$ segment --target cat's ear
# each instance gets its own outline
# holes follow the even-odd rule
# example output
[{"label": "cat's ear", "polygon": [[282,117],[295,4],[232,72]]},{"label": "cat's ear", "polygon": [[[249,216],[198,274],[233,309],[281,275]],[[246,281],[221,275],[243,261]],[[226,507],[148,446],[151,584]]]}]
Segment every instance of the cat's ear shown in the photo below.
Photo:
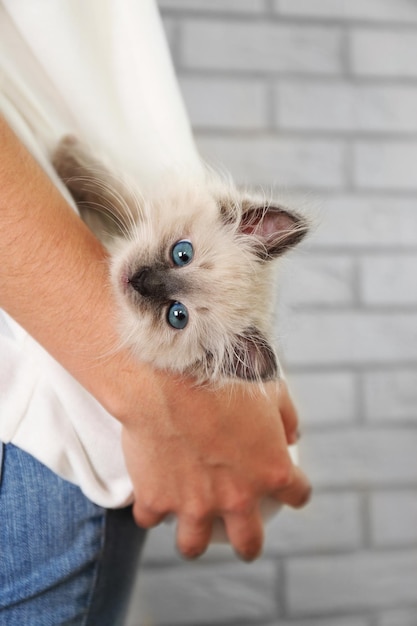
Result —
[{"label": "cat's ear", "polygon": [[308,231],[308,224],[306,219],[300,215],[285,208],[273,205],[258,206],[254,203],[245,201],[243,204],[239,227],[241,233],[252,238],[257,255],[263,260],[267,260],[275,258],[283,254],[289,249],[295,246],[304,238]]},{"label": "cat's ear", "polygon": [[275,351],[261,331],[254,327],[250,327],[244,332],[237,336],[231,351],[225,358],[223,365],[224,375],[234,378],[238,378],[249,381],[266,381],[278,378],[279,374],[279,369]]}]

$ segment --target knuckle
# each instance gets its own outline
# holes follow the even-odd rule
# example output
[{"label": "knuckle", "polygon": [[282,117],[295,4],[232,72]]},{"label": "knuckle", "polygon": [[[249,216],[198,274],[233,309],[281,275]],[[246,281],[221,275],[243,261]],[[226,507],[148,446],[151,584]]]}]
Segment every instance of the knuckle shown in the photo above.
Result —
[{"label": "knuckle", "polygon": [[230,502],[228,508],[228,513],[245,517],[249,516],[253,512],[254,506],[254,499],[247,493],[242,492],[236,495]]},{"label": "knuckle", "polygon": [[149,514],[158,515],[162,515],[170,510],[168,504],[162,501],[161,498],[157,498],[153,496],[149,495],[142,495],[140,501],[140,505],[143,510]]},{"label": "knuckle", "polygon": [[184,516],[190,524],[198,527],[205,523],[211,516],[209,507],[202,502],[197,502],[188,506],[184,512]]},{"label": "knuckle", "polygon": [[301,494],[297,502],[295,503],[294,508],[301,508],[308,504],[311,498],[313,490],[311,485],[308,485],[304,491]]},{"label": "knuckle", "polygon": [[136,501],[133,511],[134,518],[136,523],[143,528],[150,528],[157,525],[169,514],[171,510],[167,503],[155,499],[146,495],[142,495],[142,497]]},{"label": "knuckle", "polygon": [[151,528],[157,525],[160,519],[154,516],[148,514],[144,511],[135,509],[133,514],[135,522],[139,527],[146,529]]},{"label": "knuckle", "polygon": [[274,469],[270,472],[269,481],[270,486],[273,490],[277,490],[284,489],[290,486],[293,480],[294,472],[292,462],[288,459],[277,464]]}]

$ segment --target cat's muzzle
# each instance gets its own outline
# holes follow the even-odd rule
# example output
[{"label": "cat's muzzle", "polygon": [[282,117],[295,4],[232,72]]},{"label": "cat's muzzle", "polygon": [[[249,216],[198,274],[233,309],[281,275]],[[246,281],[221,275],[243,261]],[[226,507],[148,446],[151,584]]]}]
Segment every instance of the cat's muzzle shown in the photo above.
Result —
[{"label": "cat's muzzle", "polygon": [[142,297],[160,301],[165,301],[174,299],[180,290],[182,282],[175,273],[164,268],[145,266],[139,269],[128,281],[132,288],[142,296]]}]

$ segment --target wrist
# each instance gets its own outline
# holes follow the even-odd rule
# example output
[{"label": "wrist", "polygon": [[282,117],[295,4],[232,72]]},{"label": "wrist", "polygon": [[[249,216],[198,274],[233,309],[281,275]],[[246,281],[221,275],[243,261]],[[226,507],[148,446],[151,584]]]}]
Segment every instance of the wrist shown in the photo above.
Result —
[{"label": "wrist", "polygon": [[78,377],[81,383],[113,417],[127,427],[134,421],[137,423],[141,415],[145,415],[151,398],[155,398],[157,386],[155,373],[151,367],[135,359],[127,349],[121,349],[103,361],[99,361],[94,367],[90,368]]}]

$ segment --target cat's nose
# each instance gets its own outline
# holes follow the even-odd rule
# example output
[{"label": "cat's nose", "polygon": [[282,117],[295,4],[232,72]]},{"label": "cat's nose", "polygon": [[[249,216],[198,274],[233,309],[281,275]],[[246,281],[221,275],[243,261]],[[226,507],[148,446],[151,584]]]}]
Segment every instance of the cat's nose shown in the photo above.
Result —
[{"label": "cat's nose", "polygon": [[185,292],[185,284],[178,271],[174,270],[170,270],[161,266],[143,266],[129,279],[129,283],[133,289],[143,297],[157,301],[163,302],[169,300],[177,300]]},{"label": "cat's nose", "polygon": [[139,269],[129,280],[129,282],[134,289],[143,296],[147,297],[151,296],[154,289],[152,278],[152,272],[150,267],[145,266],[145,267]]},{"label": "cat's nose", "polygon": [[144,266],[139,269],[130,279],[129,282],[135,291],[137,291],[141,296],[160,301],[166,300],[169,298],[171,291],[177,287],[177,281],[173,278],[170,279],[169,274],[163,268]]}]

